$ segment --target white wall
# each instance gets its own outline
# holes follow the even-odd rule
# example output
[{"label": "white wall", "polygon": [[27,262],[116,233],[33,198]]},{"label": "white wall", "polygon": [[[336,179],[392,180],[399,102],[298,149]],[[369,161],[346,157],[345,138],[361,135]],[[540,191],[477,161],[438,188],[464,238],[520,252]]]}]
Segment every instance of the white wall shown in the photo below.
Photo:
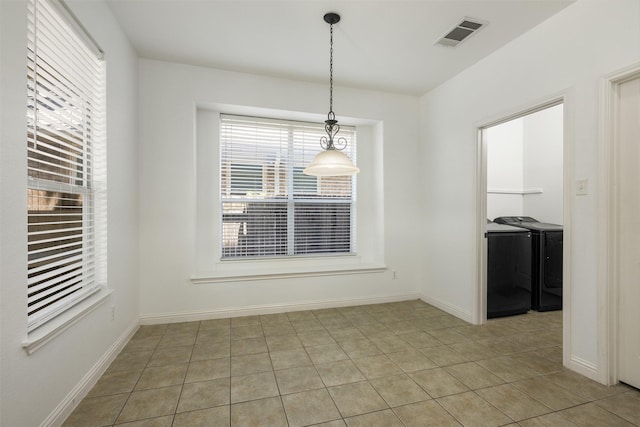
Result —
[{"label": "white wall", "polygon": [[[360,233],[359,246],[360,257],[352,260],[328,259],[320,266],[310,260],[294,261],[219,262],[215,255],[216,212],[217,146],[216,115],[219,111],[284,117],[293,112],[299,117],[325,120],[327,101],[327,86],[143,59],[139,65],[141,146],[140,222],[141,226],[141,313],[143,322],[173,321],[269,310],[283,310],[317,304],[333,304],[417,295],[423,258],[420,249],[422,216],[416,185],[421,181],[417,158],[418,126],[418,98],[335,87],[336,114],[341,123],[367,125],[358,136],[358,162],[362,171],[358,176],[358,227],[371,232]],[[397,279],[392,279],[391,271],[344,274],[313,275],[309,277],[282,278],[282,274],[312,269],[319,271],[346,268],[381,267],[397,270]],[[215,283],[192,283],[191,276],[214,277]],[[277,274],[256,279],[236,277],[257,272]]]},{"label": "white wall", "polygon": [[557,105],[492,127],[485,130],[484,137],[487,141],[487,217],[492,220],[499,216],[529,216],[543,222],[563,224],[563,105]]},{"label": "white wall", "polygon": [[423,254],[426,276],[423,292],[430,300],[440,301],[469,315],[475,312],[473,296],[477,281],[476,222],[481,215],[476,206],[477,127],[554,97],[561,93],[567,95],[566,112],[568,143],[575,148],[566,161],[571,180],[589,178],[591,193],[585,196],[571,196],[573,214],[567,241],[573,258],[567,266],[573,281],[564,285],[571,287],[570,318],[571,335],[567,340],[571,367],[600,380],[606,380],[598,356],[598,310],[596,268],[598,252],[597,232],[598,144],[598,85],[601,76],[640,60],[640,2],[633,0],[597,1],[579,0],[545,22],[421,98],[421,157],[424,164],[423,197],[430,202],[424,218],[427,235]]},{"label": "white wall", "polygon": [[[137,179],[136,78],[137,59],[105,3],[74,1],[68,3],[105,51],[107,56],[107,127],[109,172],[108,177],[108,226],[109,286],[114,292],[105,303],[31,355],[27,355],[20,344],[26,337],[26,150],[25,146],[26,124],[26,63],[27,7],[24,1],[0,1],[0,76],[1,143],[0,150],[0,235],[0,318],[2,327],[0,345],[0,425],[9,427],[30,427],[59,422],[72,407],[71,397],[112,346],[136,326],[138,317]],[[111,321],[111,305],[116,306],[116,319]]]},{"label": "white wall", "polygon": [[523,214],[534,218],[542,222],[558,224],[563,224],[563,105],[557,105],[522,118],[524,150],[523,157],[523,184],[525,189],[543,189],[541,194],[528,194],[523,197]]},{"label": "white wall", "polygon": [[523,147],[523,119],[517,119],[486,129],[484,136],[487,140],[487,218],[492,220],[499,216],[518,216],[523,215],[523,197],[522,192],[524,184]]}]

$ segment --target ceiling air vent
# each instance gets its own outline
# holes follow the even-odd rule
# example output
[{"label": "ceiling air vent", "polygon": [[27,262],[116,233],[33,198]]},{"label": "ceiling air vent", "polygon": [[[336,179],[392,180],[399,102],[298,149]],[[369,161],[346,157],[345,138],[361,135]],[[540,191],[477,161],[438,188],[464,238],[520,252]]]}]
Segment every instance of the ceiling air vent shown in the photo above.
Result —
[{"label": "ceiling air vent", "polygon": [[472,18],[465,17],[462,22],[452,28],[442,37],[436,41],[436,44],[448,47],[455,47],[468,38],[473,34],[488,24],[487,22]]}]

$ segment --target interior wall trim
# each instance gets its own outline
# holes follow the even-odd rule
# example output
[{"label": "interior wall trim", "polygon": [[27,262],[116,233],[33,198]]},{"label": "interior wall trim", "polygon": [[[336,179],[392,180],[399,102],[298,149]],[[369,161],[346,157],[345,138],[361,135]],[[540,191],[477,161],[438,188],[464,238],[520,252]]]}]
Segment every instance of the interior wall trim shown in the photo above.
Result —
[{"label": "interior wall trim", "polygon": [[473,325],[473,315],[467,311],[446,302],[421,294],[420,296],[420,300],[448,313],[469,323]]},{"label": "interior wall trim", "polygon": [[114,291],[108,288],[102,289],[98,288],[88,295],[74,306],[70,307],[67,311],[52,319],[35,330],[28,334],[28,336],[22,343],[23,349],[30,355],[48,343],[98,308],[101,305],[105,303],[107,299]]},{"label": "interior wall trim", "polygon": [[40,427],[60,427],[73,411],[94,386],[104,373],[109,366],[133,336],[139,327],[139,323],[136,318],[136,321],[122,333],[114,343],[109,347],[105,353],[93,366],[67,395],[40,425]]},{"label": "interior wall trim", "polygon": [[367,298],[351,298],[327,300],[319,300],[288,304],[270,304],[197,311],[165,313],[149,314],[140,316],[140,325],[148,325],[206,320],[222,318],[272,314],[285,312],[311,310],[373,304],[407,301],[412,300],[421,299],[419,294],[402,294]]},{"label": "interior wall trim", "polygon": [[599,382],[600,371],[596,365],[580,358],[575,356],[571,356],[568,362],[566,367],[571,370],[580,374],[588,378]]},{"label": "interior wall trim", "polygon": [[616,170],[617,164],[616,160],[619,143],[616,133],[615,125],[617,118],[616,97],[618,86],[628,80],[640,77],[640,63],[635,63],[600,78],[599,97],[599,133],[598,172],[598,213],[600,220],[598,226],[598,280],[601,285],[598,289],[598,340],[599,344],[598,357],[601,367],[598,381],[606,385],[618,384],[618,345],[619,286],[616,268],[617,256],[617,237],[620,225],[617,220],[620,201],[616,196],[617,181]]},{"label": "interior wall trim", "polygon": [[268,272],[245,274],[216,274],[216,273],[201,275],[195,275],[190,278],[191,282],[196,285],[214,283],[218,283],[239,282],[253,280],[263,280],[286,279],[313,277],[359,274],[382,273],[387,272],[387,267],[383,266],[359,266],[355,267],[351,266],[347,266],[341,269],[317,270],[281,272]]}]

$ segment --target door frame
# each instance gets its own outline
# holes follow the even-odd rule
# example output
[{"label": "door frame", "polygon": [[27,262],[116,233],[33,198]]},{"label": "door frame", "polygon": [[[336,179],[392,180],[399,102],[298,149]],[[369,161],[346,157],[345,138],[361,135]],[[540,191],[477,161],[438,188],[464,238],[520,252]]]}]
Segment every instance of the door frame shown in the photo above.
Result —
[{"label": "door frame", "polygon": [[599,340],[598,357],[601,364],[601,382],[610,385],[618,383],[618,341],[619,291],[620,287],[617,268],[617,253],[619,226],[617,219],[620,208],[620,202],[617,192],[618,178],[616,173],[617,155],[620,144],[615,123],[618,117],[617,104],[618,91],[620,84],[640,77],[640,63],[636,63],[603,77],[600,84],[600,123],[599,180],[600,184],[599,189],[598,213],[600,217],[598,235],[600,253],[598,257],[599,282],[603,284],[598,289],[598,336]]},{"label": "door frame", "polygon": [[[563,258],[563,364],[567,367],[571,362],[569,357],[571,353],[571,301],[572,281],[571,277],[572,265],[573,193],[574,159],[573,116],[573,93],[570,88],[562,92],[500,114],[476,125],[477,140],[476,151],[477,162],[476,167],[476,266],[476,285],[474,289],[473,323],[479,325],[486,323],[487,266],[486,216],[487,208],[487,142],[484,138],[484,130],[497,125],[541,111],[559,104],[563,105]],[[574,369],[579,372],[586,371],[572,363]]]}]

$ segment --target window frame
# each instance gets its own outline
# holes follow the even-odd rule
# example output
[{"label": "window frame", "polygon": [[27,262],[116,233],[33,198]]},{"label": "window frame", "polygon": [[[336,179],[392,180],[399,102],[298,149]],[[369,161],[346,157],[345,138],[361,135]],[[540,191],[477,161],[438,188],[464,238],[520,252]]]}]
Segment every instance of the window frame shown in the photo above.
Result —
[{"label": "window frame", "polygon": [[[26,327],[28,339],[22,345],[30,353],[94,308],[110,294],[106,287],[106,121],[105,114],[106,70],[103,51],[62,0],[29,0],[28,8],[27,82],[27,145],[28,149],[27,198],[40,207],[34,199],[41,194],[51,199],[48,206],[36,209],[27,208],[27,221],[32,227],[30,244],[37,245],[37,235],[56,235],[41,247],[61,259],[50,266],[30,267],[31,259],[37,259],[36,249],[28,248],[28,260],[27,274],[42,279],[36,281],[52,291],[41,296],[44,306],[29,314],[34,299],[27,300]],[[71,231],[59,231],[70,224],[77,230],[80,222],[80,253],[70,258],[80,258],[77,271],[69,257],[69,246],[59,243],[69,238]],[[80,214],[65,213],[66,205],[60,204],[62,194],[75,195],[81,202]],[[75,275],[81,279],[66,295],[65,280]],[[42,222],[35,222],[38,215],[59,219],[46,219]],[[43,149],[45,138],[50,138],[52,143]],[[78,153],[75,158],[71,156],[69,149]],[[81,221],[72,218],[81,215]]]},{"label": "window frame", "polygon": [[361,170],[358,175],[357,216],[357,252],[351,256],[325,256],[254,259],[243,259],[220,260],[219,227],[220,203],[219,196],[220,114],[229,114],[314,122],[321,122],[327,118],[324,114],[224,103],[194,101],[194,157],[193,191],[195,221],[192,228],[193,256],[191,260],[190,283],[195,286],[230,286],[234,283],[245,284],[257,281],[378,273],[385,271],[385,240],[383,174],[383,151],[384,121],[377,119],[340,116],[341,123],[355,127],[358,135],[358,164]]},{"label": "window frame", "polygon": [[[236,115],[220,113],[219,118],[220,137],[218,164],[219,171],[218,192],[220,211],[217,220],[219,225],[218,229],[221,236],[218,247],[218,260],[222,262],[252,260],[333,257],[339,258],[357,255],[357,189],[356,176],[342,177],[318,177],[301,175],[303,169],[321,149],[320,142],[313,140],[313,148],[309,147],[308,142],[297,140],[293,135],[307,129],[313,129],[320,137],[324,132],[324,123],[316,122],[269,118],[257,116]],[[231,184],[224,185],[223,175],[225,170],[223,163],[227,159],[223,153],[226,147],[224,134],[225,124],[236,120],[252,124],[259,129],[261,123],[267,123],[263,126],[276,126],[286,131],[285,170],[285,182],[286,190],[282,190],[283,196],[259,198],[253,202],[248,197],[240,200],[233,199],[233,178],[231,174],[233,161],[229,160],[228,180]],[[224,203],[249,203],[256,203],[286,204],[287,219],[286,228],[286,244],[285,253],[225,256],[225,236]],[[349,244],[349,249],[345,251],[333,251],[325,249],[311,250],[312,244],[298,253],[299,249],[296,228],[296,207],[313,204],[330,206],[348,204],[349,208],[348,243],[336,241],[332,244],[339,245]],[[342,198],[335,195],[314,195],[298,192],[295,183],[301,179],[316,179],[315,188],[316,194],[322,187],[322,178],[328,182],[332,179],[349,180],[350,195]],[[348,154],[355,162],[357,150],[356,128],[352,126],[343,126],[342,131],[348,135]],[[265,176],[267,163],[254,165],[254,161],[261,162],[262,157],[246,163],[262,171],[262,193],[266,190]],[[280,187],[280,175],[273,175],[273,187]],[[303,151],[302,159],[296,157],[296,151]],[[264,149],[267,144],[259,146]]]}]

